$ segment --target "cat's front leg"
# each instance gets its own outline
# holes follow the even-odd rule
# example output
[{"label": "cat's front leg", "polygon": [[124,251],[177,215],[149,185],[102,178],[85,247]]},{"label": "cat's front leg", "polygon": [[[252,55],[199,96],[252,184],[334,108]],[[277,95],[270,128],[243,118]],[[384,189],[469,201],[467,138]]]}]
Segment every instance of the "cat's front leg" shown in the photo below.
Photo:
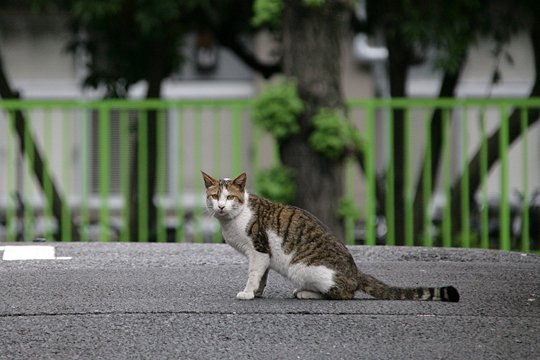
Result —
[{"label": "cat's front leg", "polygon": [[254,253],[248,254],[249,266],[248,275],[248,279],[244,290],[238,293],[236,297],[243,300],[249,300],[255,298],[255,292],[259,293],[258,291],[261,285],[261,281],[265,275],[270,263],[270,258],[268,254],[263,253],[256,251],[252,252]]}]

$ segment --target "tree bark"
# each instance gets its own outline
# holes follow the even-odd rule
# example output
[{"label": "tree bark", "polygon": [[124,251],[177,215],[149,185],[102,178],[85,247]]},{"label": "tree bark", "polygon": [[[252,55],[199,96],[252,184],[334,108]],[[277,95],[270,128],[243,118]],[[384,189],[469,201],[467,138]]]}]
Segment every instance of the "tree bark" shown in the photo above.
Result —
[{"label": "tree bark", "polygon": [[[393,110],[393,118],[391,124],[394,136],[393,143],[394,181],[394,206],[395,220],[394,225],[395,245],[403,245],[405,242],[405,203],[405,153],[405,115],[403,109],[397,108]],[[392,98],[402,98],[406,97],[407,71],[411,62],[412,56],[410,50],[404,44],[403,40],[399,35],[395,34],[387,36],[387,45],[389,52],[389,65],[390,93]]]},{"label": "tree bark", "polygon": [[[25,157],[33,159],[33,170],[37,180],[49,203],[52,209],[52,213],[57,222],[57,240],[64,240],[79,241],[80,239],[78,229],[71,216],[70,220],[70,233],[64,233],[65,226],[63,214],[65,214],[69,211],[65,200],[61,197],[59,189],[45,165],[43,158],[30,131],[25,117],[22,111],[15,110],[14,115],[11,119],[12,125],[19,139],[20,151]],[[0,55],[0,97],[4,99],[19,99],[19,94],[11,88],[6,75],[1,54]],[[45,190],[46,184],[50,184],[51,192],[50,196]]]},{"label": "tree bark", "polygon": [[[141,112],[139,112],[136,121],[134,122],[131,137],[131,148],[133,152],[131,159],[132,163],[130,167],[131,171],[130,202],[127,206],[131,206],[129,227],[130,229],[129,233],[132,241],[147,241],[154,242],[157,240],[158,228],[157,209],[154,199],[156,192],[157,176],[158,116],[156,108],[146,110],[146,133],[142,134],[146,139],[147,148],[142,149],[138,139],[138,135],[141,130],[140,124],[141,120]],[[149,67],[149,74],[147,78],[148,87],[146,97],[148,99],[159,99],[161,95],[161,84],[166,75],[164,70],[163,57],[161,50],[162,47],[158,42],[154,51],[155,56],[153,61]],[[139,213],[143,207],[148,210],[147,219],[142,219],[144,225],[148,231],[148,238],[143,238],[139,230],[140,228]],[[139,175],[139,157],[142,151],[145,151],[148,161],[145,165],[144,181]],[[144,198],[140,198],[140,190],[141,186],[145,186],[144,192],[147,196]],[[163,173],[159,176],[165,176]]]},{"label": "tree bark", "polygon": [[311,148],[308,141],[312,128],[312,118],[322,108],[329,108],[344,112],[345,108],[341,87],[341,52],[349,11],[346,2],[328,1],[318,7],[306,7],[301,0],[284,1],[283,24],[283,68],[285,76],[296,79],[300,97],[306,109],[299,119],[301,132],[280,144],[280,155],[283,164],[295,171],[296,194],[294,204],[310,211],[329,227],[332,232],[343,240],[343,225],[337,214],[339,201],[344,193],[344,161],[329,160]]}]

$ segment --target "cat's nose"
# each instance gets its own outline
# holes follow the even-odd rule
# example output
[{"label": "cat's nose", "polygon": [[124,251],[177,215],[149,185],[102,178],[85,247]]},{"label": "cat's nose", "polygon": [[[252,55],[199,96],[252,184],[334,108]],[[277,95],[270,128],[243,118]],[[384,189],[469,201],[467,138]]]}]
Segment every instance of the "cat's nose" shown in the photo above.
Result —
[{"label": "cat's nose", "polygon": [[222,210],[225,208],[225,205],[218,205],[218,207],[221,211]]}]

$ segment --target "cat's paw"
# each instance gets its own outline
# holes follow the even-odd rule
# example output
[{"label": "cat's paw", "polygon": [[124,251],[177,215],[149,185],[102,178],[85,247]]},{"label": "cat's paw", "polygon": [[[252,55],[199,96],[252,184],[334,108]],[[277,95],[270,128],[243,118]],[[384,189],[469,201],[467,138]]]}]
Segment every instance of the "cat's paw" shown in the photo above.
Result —
[{"label": "cat's paw", "polygon": [[298,299],[313,300],[323,299],[324,298],[322,294],[318,292],[311,291],[305,290],[295,290],[293,296]]},{"label": "cat's paw", "polygon": [[250,292],[240,291],[236,296],[237,299],[246,300],[250,300],[254,298],[255,296],[254,292]]}]

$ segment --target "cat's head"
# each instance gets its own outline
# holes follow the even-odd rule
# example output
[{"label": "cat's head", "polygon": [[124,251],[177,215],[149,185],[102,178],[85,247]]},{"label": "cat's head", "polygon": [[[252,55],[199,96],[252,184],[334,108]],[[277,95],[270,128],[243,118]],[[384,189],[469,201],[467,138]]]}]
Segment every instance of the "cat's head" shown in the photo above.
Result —
[{"label": "cat's head", "polygon": [[245,204],[247,194],[245,188],[247,176],[244,172],[233,180],[226,178],[218,180],[201,171],[206,189],[206,205],[211,214],[220,219],[230,219],[236,217],[242,210]]}]

